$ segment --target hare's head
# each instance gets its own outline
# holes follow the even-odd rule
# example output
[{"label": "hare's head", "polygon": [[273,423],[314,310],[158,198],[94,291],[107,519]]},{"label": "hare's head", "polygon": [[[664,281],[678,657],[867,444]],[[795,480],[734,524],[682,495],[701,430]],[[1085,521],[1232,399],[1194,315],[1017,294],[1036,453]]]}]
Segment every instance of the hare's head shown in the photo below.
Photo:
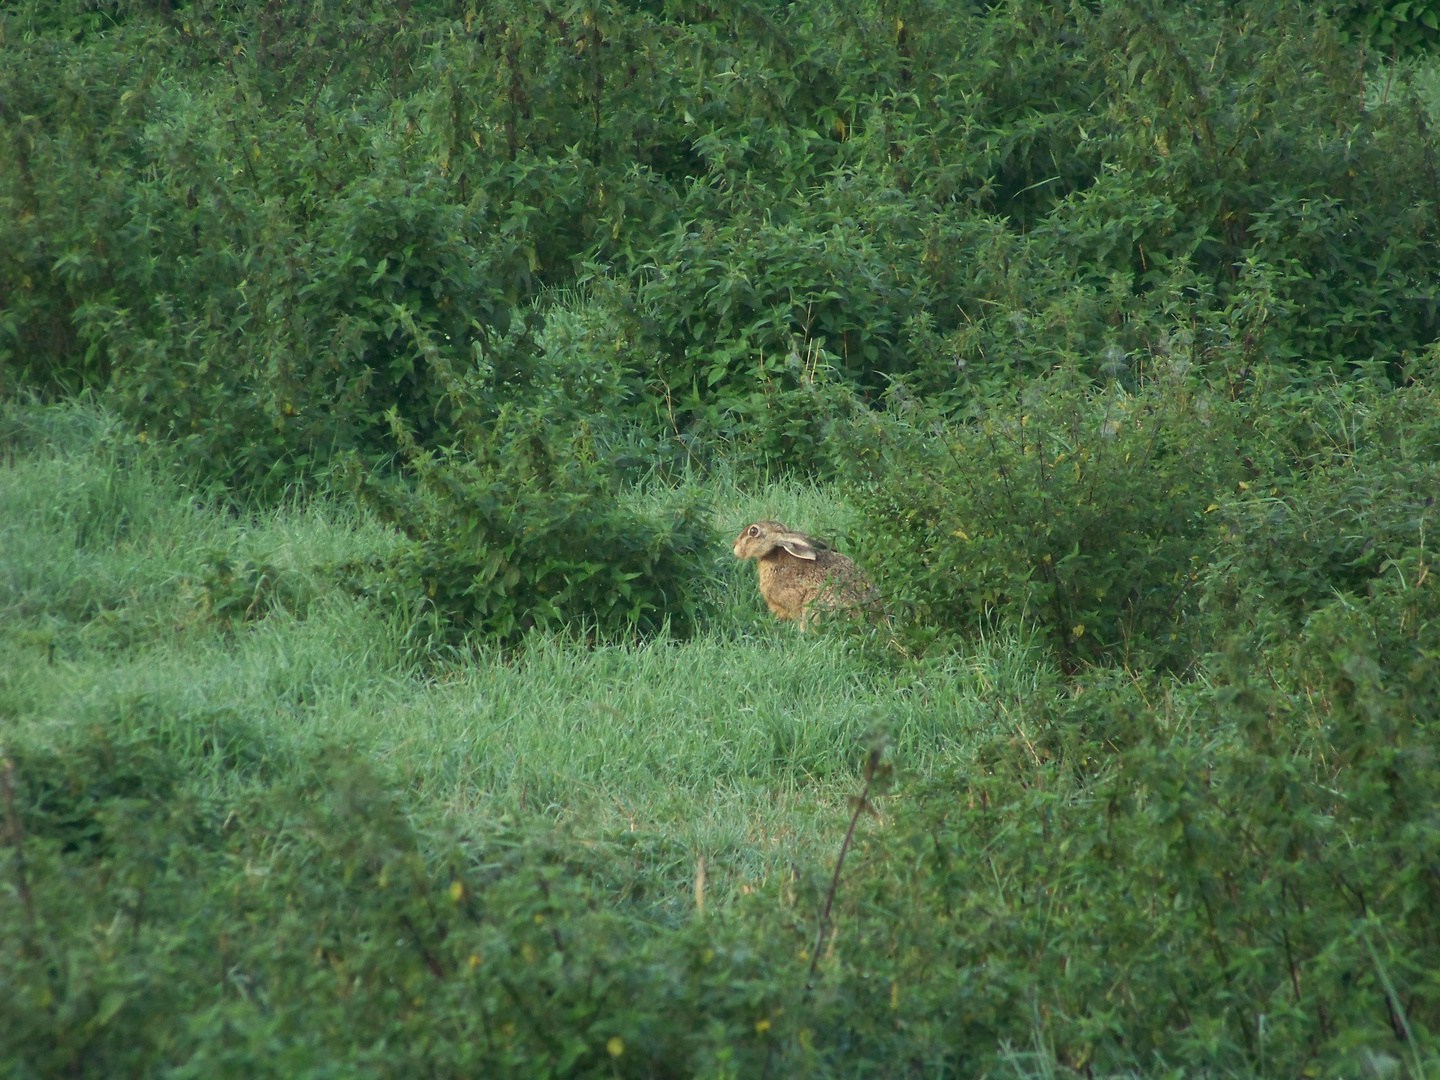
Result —
[{"label": "hare's head", "polygon": [[790,530],[781,521],[755,521],[740,532],[732,547],[735,557],[742,559],[761,559],[778,549],[782,549],[797,558],[813,562],[817,558],[815,541],[803,534]]}]

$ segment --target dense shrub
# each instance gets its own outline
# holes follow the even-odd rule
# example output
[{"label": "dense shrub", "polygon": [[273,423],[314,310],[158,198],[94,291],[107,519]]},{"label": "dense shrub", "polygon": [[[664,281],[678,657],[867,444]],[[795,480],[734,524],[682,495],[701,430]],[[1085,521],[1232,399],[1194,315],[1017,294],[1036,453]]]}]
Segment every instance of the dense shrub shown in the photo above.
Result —
[{"label": "dense shrub", "polygon": [[841,477],[865,524],[860,542],[891,595],[932,631],[979,626],[994,617],[1039,625],[1067,663],[1127,658],[1145,663],[1192,663],[1238,628],[1265,624],[1282,637],[1294,633],[1311,613],[1340,595],[1365,596],[1398,567],[1405,552],[1423,552],[1437,488],[1437,405],[1431,361],[1410,366],[1398,390],[1378,371],[1342,382],[1293,380],[1274,367],[1251,371],[1242,383],[1200,379],[1179,342],[1170,342],[1168,354],[1153,354],[1133,390],[1095,385],[1063,369],[1002,395],[979,395],[969,408],[946,416],[899,390],[886,411],[858,411],[850,422],[831,428]]},{"label": "dense shrub", "polygon": [[636,365],[652,436],[681,434],[741,446],[759,462],[824,471],[813,433],[828,411],[807,394],[789,359],[819,349],[841,383],[868,394],[900,374],[918,394],[964,399],[972,377],[1077,363],[1096,375],[1114,348],[1133,358],[1187,321],[1210,328],[1196,348],[1313,369],[1380,360],[1398,367],[1436,337],[1434,124],[1402,81],[1377,100],[1354,85],[1362,52],[1319,7],[1268,0],[1158,9],[1130,1],[1098,5],[755,5],[563,9],[530,4],[196,3],[180,7],[29,1],[8,8],[0,122],[8,150],[0,174],[0,342],[5,392],[110,387],[144,430],[183,437],[213,472],[243,486],[279,489],[326,469],[336,448],[391,453],[381,413],[395,405],[423,443],[443,446],[451,430],[450,376],[496,368],[491,390],[503,401],[532,354],[507,324],[537,293],[602,268],[645,364]]},{"label": "dense shrub", "polygon": [[1436,781],[1437,587],[1412,561],[1368,599],[1333,601],[1313,617],[1290,664],[1246,638],[1217,670],[1215,688],[1133,686],[1096,671],[1075,689],[1073,703],[1028,716],[953,777],[930,784],[900,811],[894,831],[870,842],[871,866],[887,870],[866,882],[855,908],[880,907],[886,917],[859,920],[836,950],[847,953],[846,988],[870,1017],[882,1014],[888,989],[916,1042],[951,1049],[956,1075],[973,1075],[984,1063],[969,1050],[1003,1037],[1032,1061],[1027,1072],[1057,1067],[1088,1073],[1218,1070],[1269,1076],[1342,1075],[1375,1068],[1419,1075],[1433,1066],[1440,999],[1433,980],[1440,915],[1440,824],[1431,795]]},{"label": "dense shrub", "polygon": [[[204,293],[157,292],[142,311],[91,305],[78,320],[81,334],[108,352],[111,379],[123,408],[144,431],[177,440],[211,475],[262,493],[325,471],[336,454],[355,449],[374,462],[394,453],[383,414],[393,407],[427,444],[448,437],[457,371],[483,370],[500,382],[526,347],[523,335],[510,335],[510,310],[504,299],[507,269],[484,234],[486,217],[450,203],[433,186],[394,179],[366,179],[329,201],[312,227],[286,220],[267,223],[261,251],[228,251],[229,287],[213,279]],[[472,381],[465,407],[480,408],[488,403]]]},{"label": "dense shrub", "polygon": [[562,444],[545,413],[502,419],[483,444],[472,442],[469,451],[435,455],[421,451],[402,430],[415,486],[360,471],[360,493],[411,540],[383,568],[359,569],[359,584],[410,614],[412,638],[433,646],[470,636],[510,642],[530,627],[580,627],[604,638],[668,630],[683,635],[693,628],[711,574],[713,531],[706,508],[692,500],[648,516],[620,497],[616,478],[584,423]]},{"label": "dense shrub", "polygon": [[149,1075],[289,1076],[340,1067],[364,1075],[646,1076],[679,1068],[700,1076],[732,1076],[761,1066],[773,1039],[759,1026],[799,984],[798,960],[776,969],[772,957],[796,953],[795,934],[774,926],[769,950],[724,926],[646,927],[604,900],[624,844],[584,847],[547,828],[497,827],[461,841],[415,826],[368,768],[341,755],[321,756],[285,783],[251,789],[228,803],[176,788],[162,747],[140,730],[119,741],[102,730],[76,736],[52,751],[24,750],[0,764],[6,844],[0,850],[0,988],[7,1006],[0,1062],[15,1077]]},{"label": "dense shrub", "polygon": [[1393,59],[1417,53],[1433,53],[1440,44],[1440,5],[1433,0],[1418,0],[1411,2],[1388,0],[1340,0],[1332,6],[1335,17],[1360,43]]},{"label": "dense shrub", "polygon": [[1285,639],[1297,631],[1312,614],[1341,596],[1359,599],[1425,571],[1427,539],[1440,486],[1440,411],[1432,368],[1411,368],[1409,385],[1394,391],[1372,379],[1281,394],[1267,408],[1263,420],[1267,431],[1245,449],[1271,467],[1253,470],[1247,489],[1222,500],[1214,515],[1219,537],[1204,587],[1205,605],[1222,626],[1233,627],[1274,619],[1271,631]]},{"label": "dense shrub", "polygon": [[980,398],[965,416],[948,420],[907,395],[893,395],[890,411],[865,413],[835,431],[842,478],[864,524],[858,542],[885,591],[932,629],[973,627],[995,618],[1037,624],[1068,664],[1126,657],[1151,661],[1188,658],[1194,645],[1186,618],[1195,611],[1199,580],[1209,561],[1207,510],[1221,491],[1246,475],[1240,456],[1240,414],[1236,406],[1195,377],[1183,350],[1161,358],[1134,393],[1116,383],[1096,387],[1071,368],[1059,370],[1004,397]]}]

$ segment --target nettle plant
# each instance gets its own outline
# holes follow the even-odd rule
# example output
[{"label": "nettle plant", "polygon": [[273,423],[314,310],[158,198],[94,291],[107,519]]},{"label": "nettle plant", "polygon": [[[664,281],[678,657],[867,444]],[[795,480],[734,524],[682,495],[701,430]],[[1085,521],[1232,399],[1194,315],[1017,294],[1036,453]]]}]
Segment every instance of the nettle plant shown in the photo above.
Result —
[{"label": "nettle plant", "polygon": [[577,421],[567,442],[555,439],[551,414],[538,409],[501,416],[485,436],[475,432],[468,449],[434,453],[420,448],[395,414],[390,416],[405,456],[406,475],[397,479],[367,470],[357,462],[352,470],[360,495],[410,539],[384,565],[356,568],[361,589],[408,613],[411,641],[427,649],[473,639],[513,643],[530,628],[571,628],[600,639],[666,632],[688,634],[698,619],[713,560],[706,558],[714,538],[707,509],[695,500],[682,500],[659,512],[644,513],[625,500],[614,471],[589,424]]},{"label": "nettle plant", "polygon": [[982,396],[963,414],[948,418],[895,386],[888,410],[864,412],[834,431],[843,484],[865,527],[860,542],[886,593],[909,610],[913,621],[939,631],[963,630],[1006,618],[1040,627],[1066,664],[1145,656],[1163,662],[1183,662],[1190,645],[1185,617],[1191,611],[1208,544],[1206,510],[1217,490],[1243,476],[1233,436],[1240,410],[1191,372],[1188,359],[1178,351],[1153,363],[1151,373],[1128,391],[1117,381],[1096,385],[1073,367],[1061,368],[1022,387]]},{"label": "nettle plant", "polygon": [[1330,385],[1295,387],[1271,401],[1256,419],[1259,436],[1245,449],[1248,457],[1263,464],[1253,484],[1220,501],[1215,513],[1217,533],[1202,604],[1219,633],[1268,624],[1278,641],[1290,640],[1327,606],[1346,600],[1359,602],[1397,584],[1423,584],[1427,580],[1440,484],[1440,400],[1436,387],[1436,349],[1404,370],[1405,385],[1393,389],[1381,371]]}]

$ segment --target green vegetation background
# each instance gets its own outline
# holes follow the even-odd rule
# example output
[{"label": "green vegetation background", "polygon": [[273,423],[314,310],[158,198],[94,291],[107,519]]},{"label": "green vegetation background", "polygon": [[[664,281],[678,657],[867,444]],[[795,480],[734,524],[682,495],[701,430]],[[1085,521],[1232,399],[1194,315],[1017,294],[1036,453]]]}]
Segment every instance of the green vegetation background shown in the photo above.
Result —
[{"label": "green vegetation background", "polygon": [[[1430,528],[1440,476],[1437,3],[1221,2],[478,2],[444,0],[6,0],[0,16],[0,1064],[15,1077],[110,1076],[1424,1076],[1440,1067],[1440,627]],[[859,559],[887,596],[888,618],[799,633],[770,619],[725,541],[759,516],[824,534]]]}]

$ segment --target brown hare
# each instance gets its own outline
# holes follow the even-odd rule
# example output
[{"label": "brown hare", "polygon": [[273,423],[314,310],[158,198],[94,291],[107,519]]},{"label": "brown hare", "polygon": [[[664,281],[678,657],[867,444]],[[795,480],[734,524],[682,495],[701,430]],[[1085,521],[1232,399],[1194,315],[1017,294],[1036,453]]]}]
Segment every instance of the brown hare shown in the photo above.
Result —
[{"label": "brown hare", "polygon": [[764,520],[751,523],[737,536],[732,549],[736,558],[757,560],[760,593],[770,610],[781,619],[796,619],[803,630],[816,611],[837,609],[852,613],[877,606],[878,595],[861,570],[850,558],[832,550],[822,541],[789,529],[781,522]]}]

